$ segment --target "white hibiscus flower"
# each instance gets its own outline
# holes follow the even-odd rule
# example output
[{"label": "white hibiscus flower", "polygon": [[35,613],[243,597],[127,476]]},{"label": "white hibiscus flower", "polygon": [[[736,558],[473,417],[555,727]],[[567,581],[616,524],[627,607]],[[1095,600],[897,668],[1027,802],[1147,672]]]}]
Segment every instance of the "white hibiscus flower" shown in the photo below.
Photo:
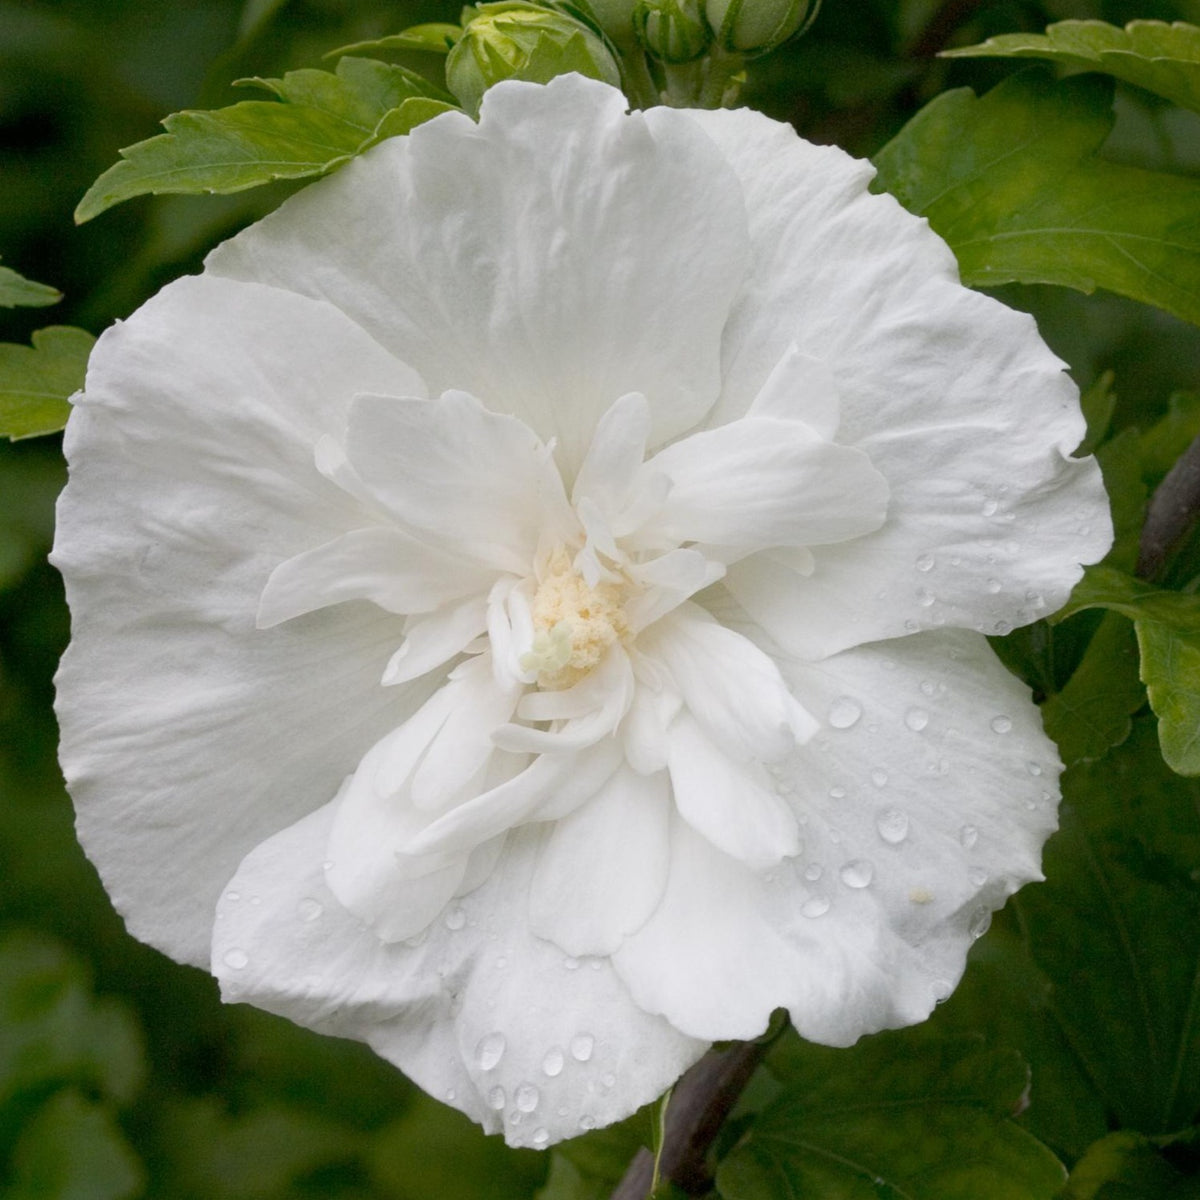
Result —
[{"label": "white hibiscus flower", "polygon": [[805,1037],[836,1045],[924,1018],[959,978],[968,944],[1010,892],[1039,875],[1040,848],[1055,824],[1057,760],[1026,689],[999,665],[983,638],[1052,611],[1111,538],[1097,466],[1068,458],[1083,432],[1076,391],[1027,318],[960,286],[948,247],[890,198],[867,193],[872,168],[750,111],[628,113],[618,91],[569,76],[547,86],[502,84],[487,95],[479,125],[454,113],[381,145],[212,253],[203,274],[175,282],[100,340],[66,438],[72,478],[62,501],[56,559],[66,578],[75,631],[59,677],[64,769],[78,807],[80,836],[133,933],[182,961],[212,966],[226,999],[250,1002],[322,1031],[363,1039],[425,1087],[517,1144],[540,1146],[622,1117],[663,1090],[714,1040],[755,1037],[781,1005]]}]

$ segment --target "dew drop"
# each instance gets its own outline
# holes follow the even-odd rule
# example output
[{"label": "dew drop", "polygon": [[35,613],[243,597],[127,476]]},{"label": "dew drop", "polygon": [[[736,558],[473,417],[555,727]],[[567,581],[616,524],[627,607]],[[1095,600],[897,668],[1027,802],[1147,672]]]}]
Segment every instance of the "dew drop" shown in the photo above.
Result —
[{"label": "dew drop", "polygon": [[1033,761],[1029,761],[1026,765],[1026,768],[1029,774],[1033,776],[1039,776],[1043,773],[1043,769],[1041,765]]},{"label": "dew drop", "polygon": [[322,867],[323,871],[327,872],[333,869],[335,863],[331,860],[327,860],[322,863]]},{"label": "dew drop", "polygon": [[998,636],[1006,636],[1012,632],[1013,628],[1012,624],[1005,620],[997,620],[992,627],[993,632]]},{"label": "dew drop", "polygon": [[566,969],[572,971],[578,970],[580,966],[580,960],[570,956],[565,959],[563,964]]},{"label": "dew drop", "polygon": [[236,891],[230,891],[226,893],[225,900],[232,902],[238,902],[240,899],[240,893]]},{"label": "dew drop", "polygon": [[874,872],[873,864],[869,860],[859,859],[848,862],[841,867],[840,874],[841,881],[848,887],[856,889],[861,889],[869,886],[872,881]]},{"label": "dew drop", "polygon": [[992,594],[998,594],[1002,589],[1002,585],[999,579],[994,578],[990,578],[987,580],[986,587],[987,591]]},{"label": "dew drop", "polygon": [[223,961],[226,966],[236,970],[240,970],[246,967],[249,962],[249,957],[245,951],[237,948],[233,948],[225,952],[223,956]]},{"label": "dew drop", "polygon": [[876,819],[876,826],[880,837],[889,844],[896,845],[904,841],[908,835],[909,829],[909,819],[903,811],[897,808],[885,808],[878,813]]},{"label": "dew drop", "polygon": [[960,842],[964,848],[970,849],[974,847],[978,840],[978,829],[971,825],[964,825],[960,831]]},{"label": "dew drop", "polygon": [[542,1069],[545,1075],[552,1078],[557,1076],[562,1072],[565,1060],[562,1050],[557,1047],[553,1047],[546,1054],[543,1060]]},{"label": "dew drop", "polygon": [[992,922],[992,911],[984,906],[975,910],[970,919],[968,926],[968,933],[973,940],[977,940],[987,932]]},{"label": "dew drop", "polygon": [[924,695],[932,697],[936,693],[937,687],[935,682],[927,679],[922,681],[919,686],[921,691]]},{"label": "dew drop", "polygon": [[1013,727],[1013,722],[1007,715],[998,715],[990,721],[991,729],[998,734],[1005,734],[1011,731]]},{"label": "dew drop", "polygon": [[829,724],[836,729],[848,729],[854,726],[862,716],[862,708],[855,700],[846,695],[835,700],[830,708],[828,718]]},{"label": "dew drop", "polygon": [[819,880],[823,872],[822,867],[818,864],[814,862],[809,864],[805,869],[804,874],[805,879],[809,881],[814,881]]},{"label": "dew drop", "polygon": [[313,922],[320,918],[324,911],[324,907],[318,900],[309,897],[301,899],[297,906],[297,912],[303,922]]},{"label": "dew drop", "polygon": [[504,1108],[506,1101],[506,1095],[503,1087],[494,1087],[487,1093],[487,1102],[492,1109],[498,1111]]},{"label": "dew drop", "polygon": [[847,794],[846,789],[840,786],[835,786],[830,788],[829,793],[830,797],[834,799],[844,799]]},{"label": "dew drop", "polygon": [[916,561],[916,569],[923,573],[932,570],[935,564],[934,555],[926,553],[919,556]]},{"label": "dew drop", "polygon": [[997,501],[990,499],[985,501],[982,507],[982,515],[989,517],[995,515],[999,506]]},{"label": "dew drop", "polygon": [[936,601],[936,596],[930,590],[923,588],[919,588],[916,595],[919,604],[923,607],[931,607]]},{"label": "dew drop", "polygon": [[927,727],[929,720],[929,713],[923,709],[914,707],[908,710],[905,717],[905,725],[912,731],[919,732],[923,730]]},{"label": "dew drop", "polygon": [[831,903],[827,897],[820,895],[813,895],[801,905],[801,914],[807,918],[819,918],[829,911]]},{"label": "dew drop", "polygon": [[969,869],[968,878],[971,884],[976,887],[981,887],[987,883],[989,877],[987,871],[979,867]]},{"label": "dew drop", "polygon": [[455,1088],[449,1088],[444,1095],[447,1102],[453,1102],[456,1098],[457,1094]]},{"label": "dew drop", "polygon": [[582,1033],[572,1038],[569,1048],[572,1058],[580,1062],[588,1062],[592,1056],[595,1042],[593,1035]]},{"label": "dew drop", "polygon": [[870,777],[874,787],[881,788],[885,787],[888,781],[888,776],[885,770],[877,769],[872,770]]},{"label": "dew drop", "polygon": [[506,1040],[503,1034],[496,1032],[484,1036],[476,1046],[476,1059],[481,1070],[487,1071],[495,1068],[503,1056],[506,1046]]},{"label": "dew drop", "polygon": [[532,1140],[533,1145],[539,1148],[546,1146],[549,1141],[549,1132],[544,1128],[539,1128],[533,1133]]},{"label": "dew drop", "polygon": [[579,1118],[578,1124],[580,1129],[587,1131],[596,1128],[596,1119],[589,1115],[585,1115]]},{"label": "dew drop", "polygon": [[515,1095],[515,1103],[520,1112],[529,1113],[536,1109],[540,1100],[540,1094],[536,1086],[524,1082],[517,1089]]},{"label": "dew drop", "polygon": [[605,1088],[611,1089],[616,1084],[616,1078],[614,1074],[610,1073],[606,1073],[602,1078],[601,1082]]},{"label": "dew drop", "polygon": [[918,631],[920,627],[916,620],[909,618],[904,623],[904,627],[907,632],[914,633]]},{"label": "dew drop", "polygon": [[444,923],[447,928],[453,931],[462,930],[466,924],[467,919],[465,911],[460,907],[457,906],[448,910],[444,918]]}]

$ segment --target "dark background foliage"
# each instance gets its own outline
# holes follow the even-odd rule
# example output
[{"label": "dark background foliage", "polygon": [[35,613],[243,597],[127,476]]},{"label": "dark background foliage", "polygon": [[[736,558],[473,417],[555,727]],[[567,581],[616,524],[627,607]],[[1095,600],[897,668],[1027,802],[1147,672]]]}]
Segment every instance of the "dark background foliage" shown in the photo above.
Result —
[{"label": "dark background foliage", "polygon": [[[0,1198],[101,1200],[142,1195],[183,1200],[393,1199],[605,1196],[646,1131],[641,1123],[588,1137],[558,1156],[512,1153],[421,1093],[361,1046],[320,1038],[251,1009],[221,1007],[212,980],[130,940],[73,838],[71,809],[55,764],[51,676],[69,630],[59,580],[45,561],[63,469],[57,437],[0,445]],[[1200,907],[1200,788],[1165,769],[1137,686],[1118,718],[1133,733],[1104,757],[1068,775],[1065,829],[1047,851],[1048,883],[1021,894],[977,945],[965,984],[923,1031],[879,1037],[838,1054],[783,1041],[751,1088],[725,1141],[718,1187],[730,1200],[779,1194],[761,1180],[786,1175],[805,1197],[969,1195],[952,1190],[895,1191],[865,1179],[861,1191],[822,1176],[787,1137],[798,1126],[820,1138],[827,1122],[872,1080],[881,1102],[917,1085],[894,1070],[941,1071],[947,1044],[975,1047],[947,1059],[971,1086],[923,1112],[921,1129],[944,1119],[952,1152],[968,1145],[963,1094],[976,1111],[1012,1115],[1013,1197],[1038,1195],[1047,1161],[1133,1164],[1134,1191],[1076,1190],[1075,1196],[1191,1196],[1197,1142],[1186,1132],[1200,1109],[1200,978],[1195,974]],[[232,79],[318,65],[325,50],[427,20],[455,20],[458,6],[438,0],[0,0],[0,260],[67,293],[51,320],[99,332],[177,274],[196,270],[208,247],[277,204],[291,185],[273,185],[232,196],[138,198],[77,229],[70,216],[82,193],[124,146],[152,135],[168,112],[235,102]],[[1200,20],[1200,1],[829,0],[809,37],[753,65],[745,99],[815,139],[870,157],[921,107],[948,86],[985,90],[1015,70],[1005,61],[939,61],[936,51],[1067,18]],[[1045,335],[1085,389],[1110,369],[1115,377],[1114,429],[1149,428],[1200,375],[1200,330],[1117,296],[1012,285],[1001,298],[1036,313]],[[1200,118],[1122,88],[1107,158],[1189,175],[1200,173]],[[1010,639],[1004,657],[1047,691],[1062,685],[1096,623],[1086,615],[1057,636],[1059,665],[1038,636]],[[48,318],[45,310],[0,310],[0,341],[23,341]],[[863,1116],[858,1134],[875,1142],[897,1134],[880,1116]]]}]

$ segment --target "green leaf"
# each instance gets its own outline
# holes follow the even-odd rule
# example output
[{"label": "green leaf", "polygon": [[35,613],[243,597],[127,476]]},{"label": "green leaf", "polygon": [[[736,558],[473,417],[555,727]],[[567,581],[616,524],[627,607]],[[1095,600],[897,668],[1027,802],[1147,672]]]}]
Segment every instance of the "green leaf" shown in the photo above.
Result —
[{"label": "green leaf", "polygon": [[54,304],[61,300],[62,295],[58,290],[43,284],[28,280],[10,268],[0,266],[0,307],[42,307]]},{"label": "green leaf", "polygon": [[1044,702],[1042,713],[1047,734],[1056,741],[1064,764],[1100,759],[1113,747],[1125,741],[1132,729],[1132,716],[1145,704],[1146,694],[1139,677],[1137,644],[1132,624],[1118,614],[1107,613],[1077,668],[1064,688]]},{"label": "green leaf", "polygon": [[1132,572],[1137,562],[1142,531],[1145,522],[1148,494],[1143,475],[1140,436],[1136,430],[1126,429],[1100,447],[1096,454],[1110,503],[1114,528],[1114,544],[1104,560],[1105,566]]},{"label": "green leaf", "polygon": [[997,36],[981,44],[941,52],[943,57],[1000,57],[1047,60],[1067,67],[1102,72],[1141,87],[1191,110],[1200,112],[1200,28],[1181,22],[1170,24],[1158,21],[1136,20],[1122,28],[1097,20],[1069,20],[1050,25],[1043,34],[1022,33]]},{"label": "green leaf", "polygon": [[344,57],[334,73],[308,69],[288,73],[281,79],[247,80],[276,94],[276,101],[247,101],[214,111],[183,111],[163,120],[167,132],[120,151],[123,159],[103,174],[82,199],[75,213],[76,222],[83,223],[121,201],[147,193],[231,193],[281,179],[294,179],[324,174],[396,131],[396,122],[386,123],[408,101],[424,98],[450,106],[450,97],[421,76],[402,67],[362,58]]},{"label": "green leaf", "polygon": [[1200,432],[1200,393],[1178,392],[1170,397],[1166,414],[1141,436],[1140,446],[1143,474],[1149,486],[1157,485]]},{"label": "green leaf", "polygon": [[142,1192],[144,1169],[125,1141],[109,1107],[87,1100],[75,1090],[66,1090],[49,1099],[22,1130],[12,1157],[12,1182],[4,1194],[6,1200],[126,1200]]},{"label": "green leaf", "polygon": [[410,27],[397,34],[351,44],[329,53],[325,57],[330,58],[343,54],[347,55],[396,51],[424,51],[446,55],[463,35],[463,28],[458,25],[443,23],[428,23]]},{"label": "green leaf", "polygon": [[140,1033],[130,1014],[113,1000],[93,998],[84,967],[55,942],[30,934],[12,934],[0,943],[0,1117],[12,1100],[64,1084],[75,1084],[124,1102],[130,1099],[141,1085],[144,1065]]},{"label": "green leaf", "polygon": [[1088,75],[1057,83],[1041,70],[1016,75],[979,99],[966,88],[944,93],[922,109],[876,157],[877,187],[893,193],[911,212],[925,216],[956,253],[964,282],[971,286],[992,286],[1010,282],[1058,284],[1089,293],[1099,286],[1200,324],[1200,181],[1111,163],[1095,156],[1112,127],[1111,80]]},{"label": "green leaf", "polygon": [[1147,688],[1151,707],[1159,720],[1159,738],[1164,761],[1180,775],[1200,775],[1200,633],[1186,634],[1156,621],[1137,621],[1136,628],[1141,657],[1141,677]]},{"label": "green leaf", "polygon": [[1120,613],[1130,619],[1159,622],[1182,634],[1200,634],[1200,596],[1164,590],[1106,565],[1086,567],[1084,576],[1074,589],[1066,605],[1050,618],[1055,624],[1085,609],[1101,608]]},{"label": "green leaf", "polygon": [[1033,958],[1052,984],[1051,1005],[1060,1027],[1109,1111],[1111,1124],[1150,1135],[1168,1134],[1191,1122],[1200,1108],[1200,895],[1195,874],[1200,868],[1200,785],[1171,774],[1158,754],[1152,720],[1138,720],[1131,738],[1099,762],[1074,766],[1063,776],[1064,803],[1059,831],[1046,846],[1043,867],[1048,882],[1024,890],[1012,901],[1022,918]]},{"label": "green leaf", "polygon": [[1075,452],[1077,457],[1093,454],[1107,436],[1115,409],[1117,398],[1112,389],[1115,376],[1113,370],[1107,370],[1094,381],[1092,385],[1081,393],[1080,400],[1081,409],[1085,418],[1087,431],[1084,440]]},{"label": "green leaf", "polygon": [[1168,1137],[1152,1138],[1125,1131],[1113,1133],[1091,1146],[1072,1171],[1062,1200],[1194,1200],[1200,1190],[1200,1181],[1195,1170],[1184,1172],[1162,1155],[1163,1150],[1195,1154],[1200,1147],[1200,1129],[1193,1128]]},{"label": "green leaf", "polygon": [[83,386],[88,357],[95,339],[84,330],[63,326],[52,326],[34,332],[31,347],[0,342],[0,435],[16,439],[58,431],[65,425],[70,412],[69,398]]},{"label": "green leaf", "polygon": [[914,1042],[909,1034],[879,1034],[844,1050],[793,1043],[786,1069],[788,1087],[778,1101],[768,1106],[717,1170],[717,1188],[724,1200],[773,1200],[785,1196],[819,1197],[823,1200],[878,1200],[882,1197],[945,1200],[986,1197],[990,1200],[1048,1200],[1060,1191],[1066,1174],[1056,1157],[1012,1120],[1029,1084],[1028,1069],[1016,1053],[983,1049],[977,1042]]}]

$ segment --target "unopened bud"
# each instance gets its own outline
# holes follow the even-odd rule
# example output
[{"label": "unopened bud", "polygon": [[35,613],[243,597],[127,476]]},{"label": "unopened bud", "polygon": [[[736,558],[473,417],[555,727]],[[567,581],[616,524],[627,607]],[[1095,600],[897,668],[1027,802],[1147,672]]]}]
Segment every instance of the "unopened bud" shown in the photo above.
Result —
[{"label": "unopened bud", "polygon": [[600,37],[582,23],[566,15],[525,3],[479,4],[463,35],[447,56],[446,84],[468,113],[477,114],[485,90],[508,78],[544,83],[559,75],[574,72],[620,87],[620,72],[616,62]]},{"label": "unopened bud", "polygon": [[706,16],[719,44],[727,51],[742,54],[762,54],[774,49],[801,31],[815,17],[821,0],[706,0]]},{"label": "unopened bud", "polygon": [[619,47],[627,47],[634,43],[634,13],[638,5],[638,0],[582,0],[580,6],[606,35]]},{"label": "unopened bud", "polygon": [[701,0],[640,0],[634,12],[634,25],[639,41],[651,55],[667,63],[685,63],[700,57],[708,47],[712,35],[701,8]]}]

